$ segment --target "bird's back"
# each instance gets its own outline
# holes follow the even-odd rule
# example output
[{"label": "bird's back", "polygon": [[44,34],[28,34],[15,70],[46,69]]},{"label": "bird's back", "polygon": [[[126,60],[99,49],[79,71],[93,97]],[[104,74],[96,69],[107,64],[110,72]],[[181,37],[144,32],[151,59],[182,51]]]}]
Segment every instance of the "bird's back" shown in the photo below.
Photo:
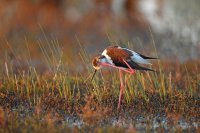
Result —
[{"label": "bird's back", "polygon": [[107,59],[110,64],[114,65],[119,67],[128,68],[128,67],[124,61],[126,61],[131,67],[132,68],[138,70],[147,70],[154,71],[152,70],[139,65],[140,64],[150,64],[150,63],[137,53],[131,50],[124,48],[122,48],[118,46],[111,46],[107,48],[103,51],[102,55],[104,55]]}]

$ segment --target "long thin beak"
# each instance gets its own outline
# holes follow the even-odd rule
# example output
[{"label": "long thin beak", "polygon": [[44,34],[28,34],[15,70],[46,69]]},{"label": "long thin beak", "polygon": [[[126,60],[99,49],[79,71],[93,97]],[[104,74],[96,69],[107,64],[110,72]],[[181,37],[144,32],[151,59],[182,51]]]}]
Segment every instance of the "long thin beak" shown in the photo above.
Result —
[{"label": "long thin beak", "polygon": [[92,81],[97,71],[96,68],[92,76],[91,81]]}]

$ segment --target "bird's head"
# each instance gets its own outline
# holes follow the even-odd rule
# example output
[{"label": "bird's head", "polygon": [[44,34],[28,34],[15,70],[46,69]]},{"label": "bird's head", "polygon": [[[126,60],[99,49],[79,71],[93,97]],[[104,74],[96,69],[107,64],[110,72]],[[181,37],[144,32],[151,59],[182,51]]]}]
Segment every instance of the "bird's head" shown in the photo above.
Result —
[{"label": "bird's head", "polygon": [[102,56],[97,56],[93,58],[92,63],[92,65],[95,70],[91,80],[93,79],[98,69],[99,70],[101,67],[101,63],[105,58],[105,56],[100,55]]},{"label": "bird's head", "polygon": [[100,61],[101,63],[100,56],[98,56],[96,57],[92,60],[92,65],[95,70],[99,70],[101,68]]}]

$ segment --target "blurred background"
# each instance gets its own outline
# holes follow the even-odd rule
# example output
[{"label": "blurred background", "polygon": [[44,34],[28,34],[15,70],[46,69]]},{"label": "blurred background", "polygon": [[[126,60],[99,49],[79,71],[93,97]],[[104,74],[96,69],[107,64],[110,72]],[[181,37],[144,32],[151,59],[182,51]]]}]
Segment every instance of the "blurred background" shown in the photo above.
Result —
[{"label": "blurred background", "polygon": [[[43,65],[52,63],[59,64],[60,58],[70,70],[79,70],[81,59],[79,55],[81,46],[90,58],[100,53],[101,53],[103,49],[112,43],[123,46],[129,45],[133,49],[144,54],[152,56],[158,55],[162,60],[181,61],[181,62],[192,59],[198,59],[200,56],[200,0],[115,0],[0,0],[0,61],[3,70],[6,63],[10,62],[12,66],[21,67],[26,66],[27,64],[41,68],[42,71],[48,67],[48,65]],[[156,47],[157,53],[154,47],[154,43]],[[52,56],[54,59],[50,60]]]}]

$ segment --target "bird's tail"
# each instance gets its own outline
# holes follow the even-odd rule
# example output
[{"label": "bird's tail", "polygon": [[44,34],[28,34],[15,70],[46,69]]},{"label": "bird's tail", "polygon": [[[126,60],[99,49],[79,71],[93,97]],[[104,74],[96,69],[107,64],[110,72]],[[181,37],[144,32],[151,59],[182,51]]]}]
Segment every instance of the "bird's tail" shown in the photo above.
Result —
[{"label": "bird's tail", "polygon": [[157,57],[151,57],[143,55],[139,53],[138,54],[144,59],[161,59]]},{"label": "bird's tail", "polygon": [[143,56],[144,59],[161,59],[157,57],[153,57]]}]

